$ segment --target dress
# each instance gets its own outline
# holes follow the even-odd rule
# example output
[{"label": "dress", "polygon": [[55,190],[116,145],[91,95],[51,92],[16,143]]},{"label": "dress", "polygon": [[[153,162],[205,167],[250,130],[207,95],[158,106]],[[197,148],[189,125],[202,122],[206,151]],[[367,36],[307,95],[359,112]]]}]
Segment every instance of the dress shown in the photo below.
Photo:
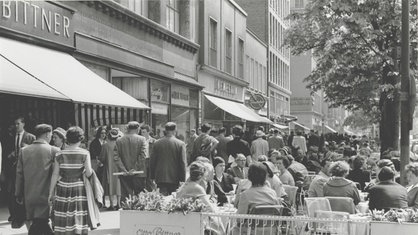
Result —
[{"label": "dress", "polygon": [[[85,185],[83,182],[83,173],[86,160],[90,157],[88,151],[79,148],[72,150],[63,150],[57,153],[56,160],[59,164],[59,174],[61,178],[59,180],[56,187],[56,198],[53,206],[54,212],[54,228],[55,234],[63,234],[67,235],[74,234],[88,234],[88,214],[87,209],[88,209]],[[91,173],[91,169],[86,171]],[[91,167],[88,163],[87,167]]]}]

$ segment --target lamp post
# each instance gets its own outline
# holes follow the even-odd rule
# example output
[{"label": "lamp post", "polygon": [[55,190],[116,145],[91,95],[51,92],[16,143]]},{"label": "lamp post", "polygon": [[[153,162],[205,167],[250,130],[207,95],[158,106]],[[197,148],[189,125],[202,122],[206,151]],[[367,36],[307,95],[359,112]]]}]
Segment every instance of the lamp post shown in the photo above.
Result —
[{"label": "lamp post", "polygon": [[410,45],[409,40],[409,0],[402,0],[401,33],[401,91],[400,95],[401,105],[401,138],[400,142],[401,148],[401,184],[406,185],[407,183],[405,171],[405,167],[409,162],[409,153],[410,155],[409,146],[409,142],[410,118],[411,118],[409,105],[410,87],[409,89],[410,84],[409,63],[410,62],[409,49]]}]

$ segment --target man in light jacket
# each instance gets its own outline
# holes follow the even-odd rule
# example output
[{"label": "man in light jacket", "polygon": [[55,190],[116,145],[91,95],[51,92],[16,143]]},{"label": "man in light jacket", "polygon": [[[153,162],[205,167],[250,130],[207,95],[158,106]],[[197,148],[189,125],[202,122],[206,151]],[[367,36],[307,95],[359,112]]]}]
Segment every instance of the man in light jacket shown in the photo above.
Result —
[{"label": "man in light jacket", "polygon": [[[129,195],[135,195],[143,191],[146,185],[146,174],[147,176],[146,167],[146,157],[148,153],[148,143],[145,138],[145,137],[138,135],[140,129],[140,125],[137,121],[133,121],[128,123],[127,128],[128,129],[127,134],[120,138],[116,141],[117,153],[116,151],[115,161],[120,171],[124,173],[124,175],[120,177],[121,189],[121,198],[124,202]],[[135,171],[143,171],[139,174],[134,174]]]},{"label": "man in light jacket", "polygon": [[17,165],[16,178],[16,189],[15,194],[17,202],[20,204],[24,203],[26,210],[26,221],[32,221],[32,224],[29,230],[29,235],[42,234],[54,234],[48,224],[49,220],[49,206],[48,202],[49,190],[51,182],[51,178],[54,162],[54,158],[59,149],[59,148],[49,145],[52,135],[52,126],[45,124],[40,124],[35,127],[36,139],[32,145],[22,148],[19,154]]},{"label": "man in light jacket", "polygon": [[162,138],[156,141],[154,145],[154,150],[151,156],[150,163],[151,179],[155,180],[155,182],[163,195],[169,195],[179,187],[179,182],[185,182],[187,161],[186,156],[186,146],[184,142],[175,137],[176,124],[172,122],[168,122],[165,126],[166,135]]}]

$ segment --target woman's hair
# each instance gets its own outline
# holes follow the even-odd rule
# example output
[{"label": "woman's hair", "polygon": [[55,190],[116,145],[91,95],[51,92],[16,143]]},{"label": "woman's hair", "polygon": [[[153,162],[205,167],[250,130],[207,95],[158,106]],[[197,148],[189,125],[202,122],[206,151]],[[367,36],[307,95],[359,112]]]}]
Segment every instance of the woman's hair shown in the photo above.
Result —
[{"label": "woman's hair", "polygon": [[364,165],[366,161],[366,159],[362,156],[356,156],[353,161],[353,169],[361,169]]},{"label": "woman's hair", "polygon": [[273,163],[266,161],[262,162],[262,164],[266,166],[268,176],[271,178],[274,176],[274,168],[275,168]]},{"label": "woman's hair", "polygon": [[265,183],[267,174],[267,170],[266,166],[261,163],[257,162],[250,165],[248,172],[248,179],[252,182],[252,186],[263,186]]},{"label": "woman's hair", "polygon": [[106,130],[104,126],[100,126],[99,128],[98,126],[95,136],[95,138],[98,139],[101,137],[101,132],[104,130]]},{"label": "woman's hair", "polygon": [[291,164],[289,159],[288,157],[283,155],[280,155],[276,157],[276,160],[282,160],[284,167],[287,169],[290,165]]},{"label": "woman's hair", "polygon": [[378,175],[378,179],[381,181],[384,181],[389,180],[394,178],[395,174],[392,168],[390,167],[384,166],[386,167],[383,167],[380,171]]},{"label": "woman's hair", "polygon": [[204,165],[200,162],[192,162],[190,166],[190,180],[193,181],[199,181],[204,175],[206,171],[206,169]]},{"label": "woman's hair", "polygon": [[332,176],[342,177],[346,175],[348,172],[350,168],[347,162],[343,161],[336,161],[338,162],[334,162],[330,165],[329,172],[330,172]]},{"label": "woman's hair", "polygon": [[71,144],[77,143],[82,141],[83,139],[84,141],[84,130],[81,128],[77,126],[72,126],[74,127],[71,127],[67,130],[66,137],[68,143]]},{"label": "woman's hair", "polygon": [[258,156],[258,160],[257,158],[258,162],[263,162],[268,161],[268,159],[266,155],[262,155]]},{"label": "woman's hair", "polygon": [[416,176],[418,176],[418,163],[411,163],[405,166],[406,173],[407,172],[411,172]]}]

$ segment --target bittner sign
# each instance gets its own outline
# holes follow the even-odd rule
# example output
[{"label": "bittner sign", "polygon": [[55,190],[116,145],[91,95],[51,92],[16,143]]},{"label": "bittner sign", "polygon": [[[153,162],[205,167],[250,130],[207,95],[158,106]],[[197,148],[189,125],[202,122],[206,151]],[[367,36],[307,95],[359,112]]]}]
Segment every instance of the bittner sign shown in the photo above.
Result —
[{"label": "bittner sign", "polygon": [[73,12],[69,10],[51,2],[41,1],[26,1],[19,0],[15,1],[0,1],[1,6],[0,9],[0,27],[15,31],[21,32],[27,34],[70,46],[73,46],[74,37],[73,36],[74,31],[71,20],[73,15]]}]

